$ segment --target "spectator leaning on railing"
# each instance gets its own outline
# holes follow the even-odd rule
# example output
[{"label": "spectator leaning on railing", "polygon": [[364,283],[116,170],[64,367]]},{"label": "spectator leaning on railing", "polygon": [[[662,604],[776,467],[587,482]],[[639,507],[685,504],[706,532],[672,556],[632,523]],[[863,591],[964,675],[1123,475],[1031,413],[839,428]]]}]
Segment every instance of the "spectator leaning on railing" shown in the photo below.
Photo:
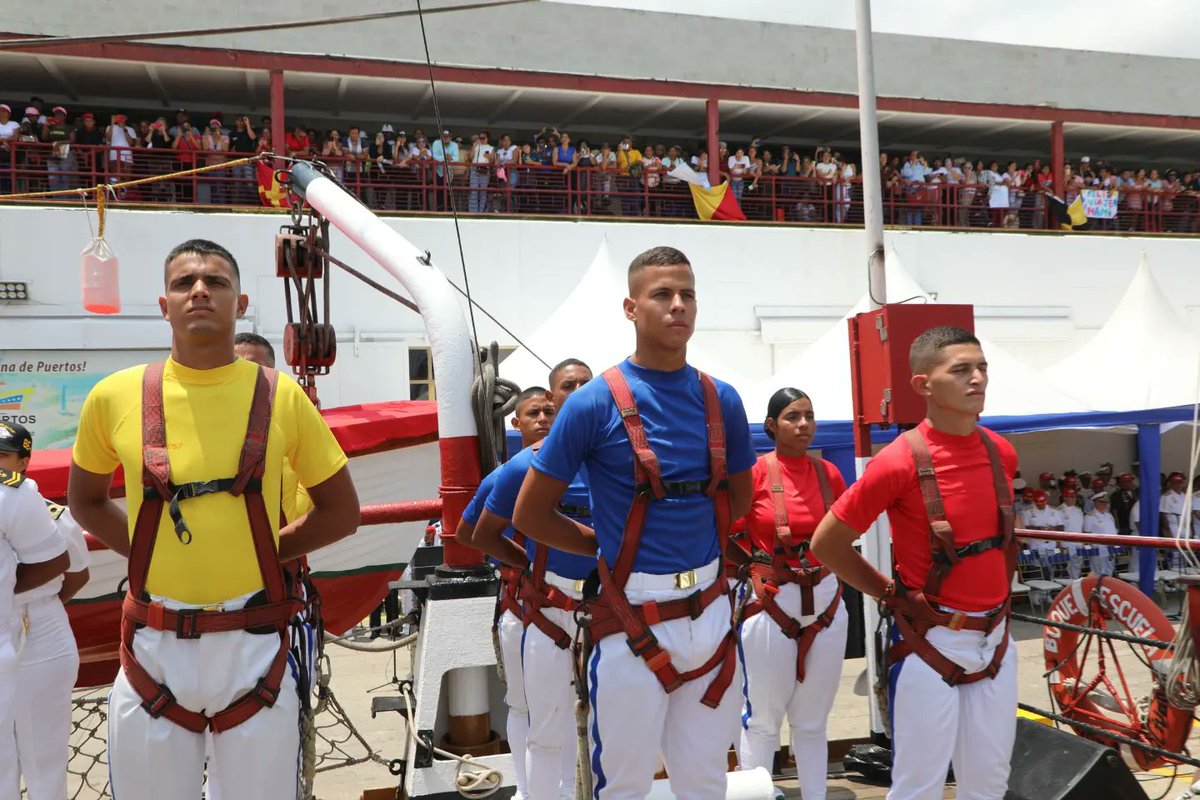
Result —
[{"label": "spectator leaning on railing", "polygon": [[[134,160],[133,149],[137,144],[137,135],[133,128],[129,125],[127,116],[122,113],[113,114],[105,133],[106,144],[110,148],[108,154],[110,176],[110,182],[121,182],[131,177],[133,169]],[[195,149],[199,149],[198,141]]]},{"label": "spectator leaning on railing", "polygon": [[[230,150],[230,138],[223,133],[221,120],[213,117],[201,137],[201,146],[207,153],[205,160],[205,166],[213,166],[227,162],[227,157],[219,154]],[[216,173],[209,173],[198,177],[197,200],[201,204],[222,203],[226,202],[226,181]]]},{"label": "spectator leaning on railing", "polygon": [[481,130],[475,137],[468,154],[468,161],[472,165],[469,175],[469,184],[471,189],[468,200],[468,208],[471,213],[481,213],[488,210],[488,196],[487,189],[489,185],[492,169],[496,162],[495,149],[489,142],[489,133]]},{"label": "spectator leaning on railing", "polygon": [[460,154],[457,142],[453,141],[449,130],[442,130],[440,139],[434,142],[431,151],[432,159],[438,163],[435,169],[436,181],[438,188],[436,195],[436,206],[438,210],[445,210],[453,175],[447,163],[458,162]]}]

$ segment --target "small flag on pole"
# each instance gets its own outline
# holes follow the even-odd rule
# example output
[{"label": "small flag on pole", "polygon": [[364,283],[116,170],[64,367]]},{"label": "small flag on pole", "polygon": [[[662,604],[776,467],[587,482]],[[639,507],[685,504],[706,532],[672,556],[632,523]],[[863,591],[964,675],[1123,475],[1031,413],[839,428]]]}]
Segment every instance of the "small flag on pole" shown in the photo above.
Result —
[{"label": "small flag on pole", "polygon": [[258,184],[259,197],[263,205],[268,207],[283,208],[289,207],[288,189],[278,182],[273,165],[260,161],[255,164]]},{"label": "small flag on pole", "polygon": [[685,164],[677,164],[667,175],[688,182],[698,217],[702,220],[746,220],[745,216],[727,181],[716,187],[709,187],[704,179],[689,166]]}]

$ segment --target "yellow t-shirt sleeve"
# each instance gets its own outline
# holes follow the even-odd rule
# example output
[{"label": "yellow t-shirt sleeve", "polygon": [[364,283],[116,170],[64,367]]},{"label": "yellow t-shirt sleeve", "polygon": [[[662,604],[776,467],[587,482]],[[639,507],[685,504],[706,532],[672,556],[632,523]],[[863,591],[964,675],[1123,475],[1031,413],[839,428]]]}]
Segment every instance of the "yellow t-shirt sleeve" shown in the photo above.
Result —
[{"label": "yellow t-shirt sleeve", "polygon": [[289,437],[289,450],[285,459],[296,471],[299,486],[307,488],[318,485],[331,477],[347,463],[347,458],[320,413],[295,382],[286,376],[281,376],[278,390],[285,393],[283,399],[288,408],[294,427],[293,436]]},{"label": "yellow t-shirt sleeve", "polygon": [[78,429],[72,451],[72,461],[86,471],[102,475],[111,474],[121,464],[112,439],[114,424],[112,413],[112,378],[106,378],[97,384],[89,393],[85,400],[80,413]]}]

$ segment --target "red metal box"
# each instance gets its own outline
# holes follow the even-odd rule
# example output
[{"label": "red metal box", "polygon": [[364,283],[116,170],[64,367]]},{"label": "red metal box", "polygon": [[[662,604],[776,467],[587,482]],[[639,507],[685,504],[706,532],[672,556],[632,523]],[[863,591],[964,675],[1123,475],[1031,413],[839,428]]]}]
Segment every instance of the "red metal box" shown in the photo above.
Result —
[{"label": "red metal box", "polygon": [[913,341],[926,330],[940,326],[956,326],[974,332],[973,306],[945,304],[890,304],[869,312],[858,314],[848,320],[855,420],[856,424],[918,424],[925,416],[925,400],[910,388],[909,350]]}]

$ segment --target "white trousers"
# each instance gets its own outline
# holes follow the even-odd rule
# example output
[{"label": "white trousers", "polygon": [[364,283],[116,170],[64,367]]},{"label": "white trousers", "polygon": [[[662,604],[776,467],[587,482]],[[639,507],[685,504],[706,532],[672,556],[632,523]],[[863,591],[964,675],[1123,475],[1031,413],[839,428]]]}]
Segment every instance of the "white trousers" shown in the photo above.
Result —
[{"label": "white trousers", "polygon": [[[779,746],[781,726],[785,718],[790,726],[790,746],[796,760],[798,781],[805,800],[825,800],[828,766],[827,721],[840,681],[847,637],[848,617],[845,606],[841,604],[830,627],[817,634],[806,656],[806,676],[804,682],[797,682],[794,668],[797,646],[764,611],[756,614],[740,626],[740,642],[746,674],[739,760],[741,769],[764,768],[770,772]],[[837,590],[837,578],[830,575],[814,588],[814,615],[801,617],[801,589],[795,584],[784,585],[776,596],[776,601],[784,612],[805,626],[812,624],[833,600]]]},{"label": "white trousers", "polygon": [[[589,667],[591,759],[595,800],[643,800],[650,791],[660,752],[667,770],[674,796],[683,800],[723,800],[726,793],[727,751],[738,736],[741,670],[739,664],[730,687],[716,710],[700,703],[717,670],[688,683],[668,695],[642,659],[632,653],[623,634],[615,634],[595,643]],[[680,673],[699,667],[711,657],[731,629],[731,609],[726,597],[715,601],[695,620],[685,618],[656,624],[650,628]],[[635,573],[626,592],[632,604],[686,597],[692,590],[636,590]]]},{"label": "white trousers", "polygon": [[[889,669],[894,753],[891,788],[887,800],[941,800],[949,766],[953,763],[959,800],[1002,800],[1006,793],[1016,729],[1017,691],[1016,647],[1011,637],[997,677],[952,687],[914,653]],[[989,665],[996,645],[1008,634],[1003,624],[986,637],[980,632],[950,630],[941,626],[930,630],[927,638],[942,654],[972,673]]]},{"label": "white trousers", "polygon": [[[571,649],[562,650],[535,625],[526,627],[523,651],[523,670],[528,711],[528,733],[526,763],[529,800],[554,800],[574,797],[578,738],[576,731],[574,675]],[[577,627],[571,613],[558,609],[548,608],[543,610],[544,615],[574,639]]]},{"label": "white trousers", "polygon": [[[132,689],[122,670],[118,673],[109,698],[108,753],[113,800],[196,800],[200,795],[205,773],[206,737],[210,743],[208,766],[208,795],[226,800],[294,800],[297,792],[299,744],[299,702],[293,663],[290,658],[276,705],[260,711],[239,726],[218,734],[192,733],[164,718],[154,719],[142,708],[142,698]],[[166,684],[184,708],[213,714],[253,688],[266,673],[280,645],[277,634],[254,634],[242,631],[205,634],[198,639],[177,639],[174,633],[143,629],[134,634],[134,653],[141,666],[156,680]],[[245,597],[224,603],[227,608],[236,609],[245,603]],[[168,608],[188,607],[167,599]]]},{"label": "white trousers", "polygon": [[17,607],[14,619],[18,626],[26,619],[28,626],[19,655],[16,680],[16,694],[13,707],[15,724],[6,728],[6,735],[0,735],[0,800],[17,800],[20,796],[19,782],[23,775],[30,800],[64,800],[67,796],[67,770],[72,707],[71,692],[78,674],[79,654],[66,612],[56,594]]},{"label": "white trousers", "polygon": [[505,611],[498,620],[498,632],[501,658],[506,684],[505,702],[508,708],[506,733],[513,760],[516,785],[515,800],[525,800],[528,796],[526,764],[527,754],[527,741],[530,729],[522,660],[522,642],[524,631],[522,621],[509,611]]}]

